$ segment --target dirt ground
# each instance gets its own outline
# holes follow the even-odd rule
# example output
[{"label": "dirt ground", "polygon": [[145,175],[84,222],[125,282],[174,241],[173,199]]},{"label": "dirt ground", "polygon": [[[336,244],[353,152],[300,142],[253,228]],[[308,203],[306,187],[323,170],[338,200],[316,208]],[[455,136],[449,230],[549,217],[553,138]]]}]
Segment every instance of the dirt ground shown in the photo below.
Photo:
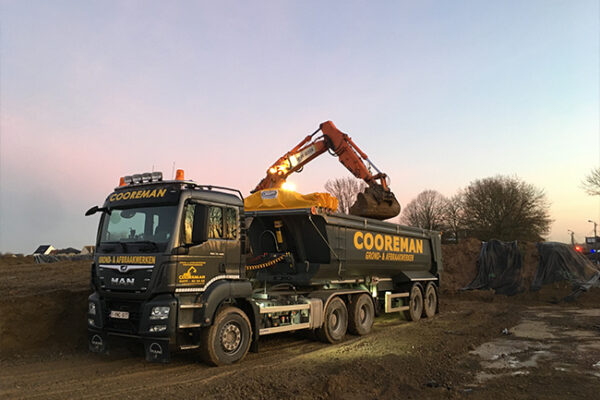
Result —
[{"label": "dirt ground", "polygon": [[[525,293],[512,297],[494,295],[492,291],[470,292],[448,290],[441,297],[441,313],[434,318],[409,323],[394,315],[378,317],[372,334],[362,337],[349,335],[340,345],[327,345],[313,340],[306,334],[284,334],[265,338],[258,353],[249,353],[244,361],[236,365],[216,368],[205,366],[193,352],[175,354],[170,364],[156,364],[145,362],[140,347],[123,342],[107,355],[89,354],[86,347],[85,308],[87,304],[89,268],[88,262],[43,264],[17,263],[9,259],[0,259],[0,376],[0,399],[128,398],[165,398],[263,399],[284,398],[314,399],[498,399],[543,399],[595,398],[600,384],[600,289],[582,294],[575,302],[560,302],[572,289],[566,284],[555,284],[534,293]],[[455,268],[455,287],[468,279],[473,260],[464,255],[462,270],[459,262],[448,257],[447,275]],[[464,253],[478,252],[475,242]]]}]

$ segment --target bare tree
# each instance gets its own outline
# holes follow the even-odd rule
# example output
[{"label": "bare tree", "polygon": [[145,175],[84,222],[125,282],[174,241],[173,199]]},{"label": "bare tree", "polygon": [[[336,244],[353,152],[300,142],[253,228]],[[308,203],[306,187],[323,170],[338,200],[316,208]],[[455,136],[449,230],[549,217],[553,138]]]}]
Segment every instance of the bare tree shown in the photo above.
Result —
[{"label": "bare tree", "polygon": [[445,214],[448,200],[438,192],[434,190],[425,190],[406,205],[400,217],[400,222],[407,225],[432,230],[441,230],[445,229]]},{"label": "bare tree", "polygon": [[543,191],[530,184],[526,183],[515,177],[498,176],[474,181],[465,189],[463,202],[465,226],[469,233],[480,240],[488,240],[493,238],[503,240],[515,240],[538,241],[549,232],[551,221],[549,214],[549,204]]},{"label": "bare tree", "polygon": [[600,167],[599,167],[592,170],[589,175],[585,177],[584,181],[582,182],[584,190],[590,195],[596,196],[600,196]]},{"label": "bare tree", "polygon": [[445,213],[445,224],[447,228],[447,232],[444,232],[447,238],[451,238],[454,242],[458,243],[461,233],[463,233],[465,229],[464,223],[465,217],[463,200],[464,202],[464,196],[462,192],[459,192],[446,202]]},{"label": "bare tree", "polygon": [[338,211],[349,215],[349,210],[356,200],[357,194],[361,192],[366,188],[366,183],[363,181],[350,176],[343,178],[339,178],[328,180],[325,184],[325,190],[334,196],[338,199]]}]

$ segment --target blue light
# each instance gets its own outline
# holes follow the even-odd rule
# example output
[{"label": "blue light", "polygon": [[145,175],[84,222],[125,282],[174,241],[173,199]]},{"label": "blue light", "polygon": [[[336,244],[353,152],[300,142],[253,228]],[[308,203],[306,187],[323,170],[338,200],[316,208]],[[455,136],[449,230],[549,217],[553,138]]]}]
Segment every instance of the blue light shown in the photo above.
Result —
[{"label": "blue light", "polygon": [[597,251],[594,249],[589,250],[592,252],[590,253],[594,253]]}]

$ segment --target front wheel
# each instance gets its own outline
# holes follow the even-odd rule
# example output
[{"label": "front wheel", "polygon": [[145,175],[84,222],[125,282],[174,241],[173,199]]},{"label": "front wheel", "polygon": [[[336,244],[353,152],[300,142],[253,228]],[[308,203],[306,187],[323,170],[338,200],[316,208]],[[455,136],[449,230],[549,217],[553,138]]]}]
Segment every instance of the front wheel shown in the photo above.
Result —
[{"label": "front wheel", "polygon": [[252,333],[250,323],[247,317],[243,311],[236,307],[229,306],[220,310],[217,315],[212,326],[203,329],[201,337],[201,348],[204,361],[215,366],[230,364],[234,363],[242,359],[247,353],[250,346]]}]

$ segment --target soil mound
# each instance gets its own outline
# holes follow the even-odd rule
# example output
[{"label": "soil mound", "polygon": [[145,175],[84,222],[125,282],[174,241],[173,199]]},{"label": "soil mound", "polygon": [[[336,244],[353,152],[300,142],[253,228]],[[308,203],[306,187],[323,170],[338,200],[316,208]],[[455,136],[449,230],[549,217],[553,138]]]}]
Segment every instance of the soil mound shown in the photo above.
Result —
[{"label": "soil mound", "polygon": [[87,331],[85,316],[87,304],[87,298],[91,291],[89,287],[90,261],[67,261],[50,264],[36,264],[32,257],[0,257],[0,264],[0,327],[0,358],[12,355],[46,350],[51,351],[59,348],[63,350],[85,347]]},{"label": "soil mound", "polygon": [[472,238],[461,241],[456,244],[448,244],[442,245],[442,256],[443,266],[441,288],[443,293],[453,293],[465,287],[474,279],[477,274],[477,262],[481,249],[482,241]]}]

